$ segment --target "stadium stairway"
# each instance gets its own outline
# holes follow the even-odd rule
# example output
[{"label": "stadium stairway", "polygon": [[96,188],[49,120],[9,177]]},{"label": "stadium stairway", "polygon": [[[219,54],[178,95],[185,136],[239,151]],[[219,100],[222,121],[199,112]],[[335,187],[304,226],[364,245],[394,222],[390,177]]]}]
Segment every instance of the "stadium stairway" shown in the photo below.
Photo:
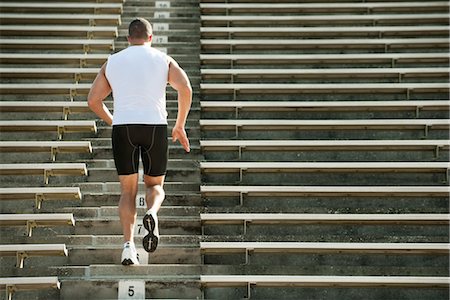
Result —
[{"label": "stadium stairway", "polygon": [[[1,1],[0,6],[1,179],[0,192],[0,299],[242,299],[449,299],[449,179],[448,2],[444,1],[263,1],[182,0],[178,1],[111,0],[43,1]],[[119,187],[111,152],[110,129],[90,112],[85,101],[91,82],[108,55],[126,47],[127,24],[135,17],[148,18],[154,26],[154,46],[174,57],[189,75],[195,93],[187,127],[192,151],[186,155],[181,146],[170,143],[170,158],[166,185],[167,197],[160,212],[161,244],[151,256],[138,249],[142,265],[127,268],[120,265],[122,238],[117,208]],[[168,87],[169,128],[176,117],[176,93]],[[136,225],[136,245],[140,245],[143,234],[141,223]],[[146,212],[138,196],[138,220]],[[112,109],[111,97],[105,103]]]}]

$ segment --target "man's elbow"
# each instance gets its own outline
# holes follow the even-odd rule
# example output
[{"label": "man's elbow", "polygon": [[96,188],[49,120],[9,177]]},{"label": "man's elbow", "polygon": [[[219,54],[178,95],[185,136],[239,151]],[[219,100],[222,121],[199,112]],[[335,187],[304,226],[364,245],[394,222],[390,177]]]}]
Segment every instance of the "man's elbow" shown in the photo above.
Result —
[{"label": "man's elbow", "polygon": [[98,106],[98,102],[96,98],[90,93],[89,94],[87,99],[88,107],[92,110],[93,110]]},{"label": "man's elbow", "polygon": [[179,90],[179,92],[183,94],[189,98],[190,100],[192,97],[192,95],[193,91],[191,85],[188,83],[184,84]]}]

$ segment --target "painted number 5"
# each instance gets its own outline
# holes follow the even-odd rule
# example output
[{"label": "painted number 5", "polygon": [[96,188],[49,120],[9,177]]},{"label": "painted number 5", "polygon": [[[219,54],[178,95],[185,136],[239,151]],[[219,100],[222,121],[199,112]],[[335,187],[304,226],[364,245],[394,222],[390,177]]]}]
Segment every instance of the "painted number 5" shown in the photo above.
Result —
[{"label": "painted number 5", "polygon": [[132,297],[132,295],[133,297],[135,293],[134,290],[134,286],[129,286],[128,291],[128,296]]}]

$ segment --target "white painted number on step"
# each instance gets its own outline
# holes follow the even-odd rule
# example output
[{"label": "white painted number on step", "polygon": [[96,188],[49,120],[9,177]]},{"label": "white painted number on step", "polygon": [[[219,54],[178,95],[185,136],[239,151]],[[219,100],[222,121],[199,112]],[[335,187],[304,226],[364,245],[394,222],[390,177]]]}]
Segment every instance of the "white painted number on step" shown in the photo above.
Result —
[{"label": "white painted number on step", "polygon": [[119,283],[118,299],[135,299],[144,300],[145,298],[145,281],[138,281],[120,280]]},{"label": "white painted number on step", "polygon": [[139,216],[138,219],[134,226],[134,235],[137,236],[143,236],[147,234],[147,231],[143,225],[141,216],[140,218]]},{"label": "white painted number on step", "polygon": [[136,207],[139,208],[145,208],[146,206],[145,199],[145,195],[143,194],[139,194],[138,196],[137,194],[136,201]]},{"label": "white painted number on step", "polygon": [[155,43],[159,44],[168,43],[168,36],[156,36],[155,39]]},{"label": "white painted number on step", "polygon": [[168,31],[169,29],[169,24],[167,23],[154,23],[153,25],[153,29],[156,31]]},{"label": "white painted number on step", "polygon": [[170,8],[170,2],[168,1],[155,1],[155,7],[158,8]]},{"label": "white painted number on step", "polygon": [[154,18],[157,19],[166,19],[170,18],[170,12],[155,12],[154,14]]}]

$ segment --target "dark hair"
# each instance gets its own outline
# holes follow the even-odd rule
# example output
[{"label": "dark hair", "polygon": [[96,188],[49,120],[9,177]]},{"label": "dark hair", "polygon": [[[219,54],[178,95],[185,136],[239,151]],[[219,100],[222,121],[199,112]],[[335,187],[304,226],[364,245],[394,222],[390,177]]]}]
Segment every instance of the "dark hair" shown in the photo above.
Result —
[{"label": "dark hair", "polygon": [[152,35],[152,27],[150,23],[150,22],[143,18],[136,18],[129,24],[128,33],[130,38],[141,39],[146,39],[149,37],[148,36]]}]

